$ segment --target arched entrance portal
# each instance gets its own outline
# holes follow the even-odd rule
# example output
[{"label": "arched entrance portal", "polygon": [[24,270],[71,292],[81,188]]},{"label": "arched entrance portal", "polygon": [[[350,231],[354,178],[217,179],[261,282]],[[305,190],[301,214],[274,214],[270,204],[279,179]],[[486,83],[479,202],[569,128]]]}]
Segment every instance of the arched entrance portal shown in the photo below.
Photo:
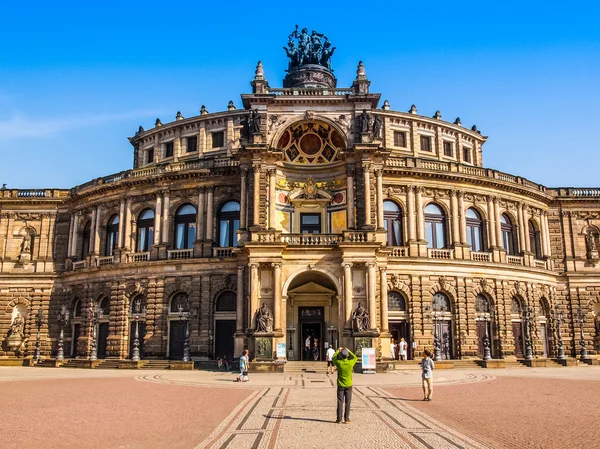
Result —
[{"label": "arched entrance portal", "polygon": [[332,346],[336,348],[339,341],[339,332],[341,320],[341,312],[337,292],[337,287],[329,277],[317,271],[308,271],[297,275],[289,285],[287,291],[286,314],[288,326],[287,331],[288,360],[319,361],[325,360],[325,353],[328,347]]}]

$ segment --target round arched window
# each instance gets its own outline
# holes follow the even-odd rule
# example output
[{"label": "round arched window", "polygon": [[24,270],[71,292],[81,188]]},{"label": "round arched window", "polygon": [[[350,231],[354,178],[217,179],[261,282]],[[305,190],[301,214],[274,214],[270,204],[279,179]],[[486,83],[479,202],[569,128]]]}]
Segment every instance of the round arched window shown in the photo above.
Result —
[{"label": "round arched window", "polygon": [[189,312],[190,306],[188,299],[188,296],[184,293],[178,293],[171,299],[170,313]]},{"label": "round arched window", "polygon": [[488,298],[484,295],[483,294],[479,294],[476,298],[475,304],[476,310],[476,312],[481,313],[490,313],[490,306]]},{"label": "round arched window", "polygon": [[394,291],[388,291],[388,311],[406,311],[406,303],[404,298],[402,294],[398,292]]},{"label": "round arched window", "polygon": [[344,140],[339,132],[330,125],[319,121],[303,122],[292,124],[279,138],[277,148],[283,151],[286,161],[296,164],[306,164],[313,165],[334,162],[339,151],[345,147]]},{"label": "round arched window", "polygon": [[218,297],[216,301],[216,312],[225,312],[236,311],[236,294],[231,291],[222,292]]},{"label": "round arched window", "polygon": [[450,301],[447,295],[441,292],[437,292],[439,293],[434,294],[432,298],[432,309],[437,312],[450,312],[451,308],[450,305]]},{"label": "round arched window", "polygon": [[445,243],[446,228],[445,223],[445,216],[443,211],[438,205],[431,203],[424,208],[427,246],[430,248],[444,248],[446,244]]},{"label": "round arched window", "polygon": [[190,204],[185,204],[178,209],[175,216],[175,249],[192,249],[196,238],[196,208]]}]

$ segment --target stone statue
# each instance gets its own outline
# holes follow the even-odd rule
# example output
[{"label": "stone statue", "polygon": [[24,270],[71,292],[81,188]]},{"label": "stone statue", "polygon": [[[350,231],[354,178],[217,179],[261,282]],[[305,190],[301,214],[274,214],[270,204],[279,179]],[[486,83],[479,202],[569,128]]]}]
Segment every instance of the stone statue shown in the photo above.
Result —
[{"label": "stone statue", "polygon": [[325,34],[320,33],[314,30],[309,34],[307,28],[303,28],[300,32],[297,24],[295,29],[288,37],[288,43],[287,47],[283,47],[289,59],[288,71],[297,67],[308,64],[320,65],[330,70],[330,59],[335,49]]},{"label": "stone statue", "polygon": [[323,45],[323,49],[321,53],[320,64],[330,70],[331,70],[331,57],[335,51],[336,47],[331,47],[331,43],[326,37],[326,41]]},{"label": "stone statue", "polygon": [[254,110],[250,112],[249,121],[249,128],[250,134],[259,134],[261,133],[260,128],[260,116],[258,110],[259,109],[254,109]]},{"label": "stone statue", "polygon": [[300,58],[299,51],[293,39],[290,38],[288,42],[288,47],[283,47],[289,59],[288,71],[292,68],[300,65]]},{"label": "stone statue", "polygon": [[371,115],[367,112],[366,108],[358,118],[358,130],[360,130],[360,133],[368,133],[370,129]]},{"label": "stone statue", "polygon": [[9,332],[11,336],[14,335],[21,336],[19,337],[24,337],[24,328],[25,322],[20,313],[18,311],[17,313],[10,327],[10,328]]},{"label": "stone statue", "polygon": [[256,331],[261,332],[273,332],[273,315],[271,311],[263,301],[261,308],[258,309],[256,319]]},{"label": "stone statue", "polygon": [[23,240],[21,246],[21,254],[30,254],[31,252],[31,237],[28,232],[23,238]]},{"label": "stone statue", "polygon": [[588,252],[597,251],[596,238],[596,237],[593,233],[589,232],[586,236],[586,240]]},{"label": "stone statue", "polygon": [[600,337],[600,312],[596,314],[594,322],[595,329],[595,333],[596,337]]},{"label": "stone statue", "polygon": [[375,115],[374,117],[373,126],[373,137],[376,138],[381,138],[381,134],[383,123],[382,119],[379,115]]},{"label": "stone statue", "polygon": [[362,302],[359,302],[358,307],[353,311],[352,316],[353,325],[354,331],[358,332],[362,332],[368,330],[369,326],[369,314],[367,310],[363,307]]}]

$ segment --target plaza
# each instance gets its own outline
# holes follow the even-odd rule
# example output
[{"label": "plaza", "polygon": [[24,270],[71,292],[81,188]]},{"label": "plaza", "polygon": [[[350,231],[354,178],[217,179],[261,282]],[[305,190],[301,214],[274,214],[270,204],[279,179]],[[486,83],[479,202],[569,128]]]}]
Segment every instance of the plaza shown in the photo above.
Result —
[{"label": "plaza", "polygon": [[[309,373],[287,374],[252,374],[249,383],[234,383],[236,373],[208,371],[163,371],[89,370],[7,367],[0,368],[0,414],[10,419],[2,438],[2,448],[55,448],[78,447],[125,448],[327,448],[331,447],[396,448],[592,448],[600,438],[596,405],[600,399],[600,367],[581,366],[560,368],[520,368],[500,370],[439,370],[435,372],[434,401],[423,403],[419,369],[402,369],[375,375],[355,374],[351,424],[335,424],[335,375]],[[565,416],[577,417],[574,423]]]}]

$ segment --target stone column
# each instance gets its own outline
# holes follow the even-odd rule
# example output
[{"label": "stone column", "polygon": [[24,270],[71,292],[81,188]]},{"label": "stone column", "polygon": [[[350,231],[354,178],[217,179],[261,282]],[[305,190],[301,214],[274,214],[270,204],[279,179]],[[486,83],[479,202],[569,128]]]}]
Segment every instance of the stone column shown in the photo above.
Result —
[{"label": "stone column", "polygon": [[96,207],[92,207],[91,219],[90,234],[89,247],[86,249],[84,249],[84,255],[88,253],[92,253],[94,249],[95,245],[96,227],[96,223],[97,211]]},{"label": "stone column", "polygon": [[75,227],[75,217],[76,217],[74,213],[70,213],[70,226],[69,231],[68,242],[67,257],[71,257],[73,253],[73,246],[72,244],[73,240],[73,230]]},{"label": "stone column", "polygon": [[214,218],[213,213],[213,187],[208,187],[206,190],[206,240],[211,241],[213,240]]},{"label": "stone column", "polygon": [[352,329],[351,317],[352,311],[352,265],[354,264],[347,262],[343,262],[344,276],[344,309],[345,327],[348,329]]},{"label": "stone column", "polygon": [[132,212],[131,207],[132,209],[132,198],[128,197],[126,199],[126,211],[124,221],[125,221],[123,241],[123,247],[126,248],[133,249],[130,248],[131,244],[131,230]]},{"label": "stone column", "polygon": [[258,164],[253,166],[253,225],[258,227],[260,219],[260,165]]},{"label": "stone column", "polygon": [[276,169],[268,169],[269,189],[269,210],[268,229],[276,229]]},{"label": "stone column", "polygon": [[458,202],[459,222],[460,236],[460,240],[462,244],[467,245],[466,217],[466,213],[464,205],[464,197],[463,192],[458,191],[457,194]]},{"label": "stone column", "polygon": [[370,182],[370,175],[369,171],[370,167],[370,162],[366,161],[363,164],[364,193],[365,214],[364,221],[365,225],[371,225],[371,205]]},{"label": "stone column", "polygon": [[408,238],[408,242],[416,241],[415,214],[415,190],[414,186],[407,186],[407,216]]},{"label": "stone column", "polygon": [[457,193],[454,189],[451,193],[451,212],[452,234],[452,244],[456,246],[460,244],[459,221],[457,199]]},{"label": "stone column", "polygon": [[162,197],[161,193],[156,194],[155,212],[154,235],[154,245],[159,245],[161,240],[160,239],[161,235],[160,229],[161,231],[161,223],[162,201]]},{"label": "stone column", "polygon": [[389,332],[388,313],[388,297],[387,274],[387,267],[380,267],[380,291],[381,323],[381,330],[385,333]]},{"label": "stone column", "polygon": [[117,244],[117,247],[122,248],[123,246],[122,241],[123,243],[124,238],[125,220],[126,198],[124,196],[121,200],[119,216],[119,240]]},{"label": "stone column", "polygon": [[250,294],[249,317],[249,328],[255,329],[254,314],[258,308],[259,284],[259,263],[249,263],[250,271]]},{"label": "stone column", "polygon": [[367,270],[368,302],[368,306],[370,321],[370,326],[371,330],[377,329],[376,322],[376,264],[372,262],[366,264]]},{"label": "stone column", "polygon": [[523,215],[523,208],[521,203],[518,203],[517,210],[517,216],[519,232],[518,231],[519,240],[519,244],[521,251],[527,251],[527,247],[524,230]]},{"label": "stone column", "polygon": [[79,227],[79,214],[76,213],[74,216],[73,236],[72,239],[72,254],[71,252],[72,257],[76,258],[77,256],[78,233]]},{"label": "stone column", "polygon": [[281,290],[281,263],[272,263],[273,271],[273,281],[274,303],[274,331],[281,331],[281,303],[282,299]]},{"label": "stone column", "polygon": [[523,221],[523,230],[525,245],[527,252],[532,252],[531,243],[529,236],[529,207],[525,205],[524,205],[522,209]]},{"label": "stone column", "polygon": [[100,231],[102,219],[102,211],[99,205],[96,208],[96,214],[95,227],[93,228],[94,236],[94,240],[93,251],[96,255],[100,255]]},{"label": "stone column", "polygon": [[240,173],[241,181],[240,188],[240,229],[247,229],[247,219],[246,221],[247,213],[247,168],[241,168]]},{"label": "stone column", "polygon": [[204,232],[205,216],[204,211],[205,207],[204,194],[204,188],[199,188],[198,193],[198,208],[197,212],[196,233],[196,240],[200,241],[204,239]]},{"label": "stone column", "polygon": [[384,229],[384,217],[383,192],[382,173],[382,169],[375,170],[376,180],[377,207],[377,229]]},{"label": "stone column", "polygon": [[496,197],[493,198],[494,212],[496,225],[495,230],[496,228],[496,240],[499,247],[502,247],[502,237],[500,208],[499,203],[499,199]]},{"label": "stone column", "polygon": [[347,204],[347,226],[350,230],[355,228],[355,215],[354,211],[355,207],[354,192],[354,169],[347,167],[346,171],[347,177],[346,206]]},{"label": "stone column", "polygon": [[419,187],[417,187],[416,192],[417,226],[417,237],[419,241],[425,241],[425,224],[423,204],[422,195],[422,189]]},{"label": "stone column", "polygon": [[170,209],[170,192],[165,190],[164,195],[163,205],[162,224],[163,228],[162,229],[162,242],[167,245],[169,241]]},{"label": "stone column", "polygon": [[544,255],[548,257],[551,257],[551,242],[549,228],[548,217],[548,213],[547,211],[543,211],[541,215],[541,221],[543,225],[543,238],[546,243],[546,247]]},{"label": "stone column", "polygon": [[487,196],[487,204],[488,226],[487,233],[489,241],[490,248],[494,248],[500,246],[496,239],[496,226],[500,225],[496,223],[493,202],[491,196]]},{"label": "stone column", "polygon": [[236,303],[236,333],[243,333],[243,314],[244,286],[244,265],[237,265],[237,280]]}]

